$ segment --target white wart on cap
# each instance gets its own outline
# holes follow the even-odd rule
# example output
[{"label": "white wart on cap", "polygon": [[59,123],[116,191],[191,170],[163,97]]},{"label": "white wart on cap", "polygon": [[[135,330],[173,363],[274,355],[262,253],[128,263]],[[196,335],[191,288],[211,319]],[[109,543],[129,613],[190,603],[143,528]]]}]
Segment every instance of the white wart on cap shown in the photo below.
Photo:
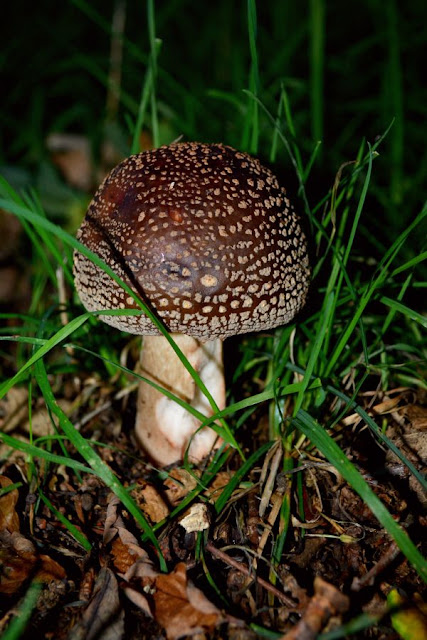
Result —
[{"label": "white wart on cap", "polygon": [[[192,142],[174,144],[131,156],[116,167],[104,181],[95,195],[77,236],[80,241],[97,254],[124,280],[146,300],[171,332],[187,334],[203,341],[272,328],[289,322],[304,304],[310,277],[306,238],[286,193],[270,170],[248,155],[221,144],[205,144]],[[108,276],[77,251],[74,258],[75,283],[83,304],[89,310],[138,308],[135,302]],[[137,334],[156,335],[159,331],[145,315],[135,316],[101,316],[102,320],[124,331]]]}]

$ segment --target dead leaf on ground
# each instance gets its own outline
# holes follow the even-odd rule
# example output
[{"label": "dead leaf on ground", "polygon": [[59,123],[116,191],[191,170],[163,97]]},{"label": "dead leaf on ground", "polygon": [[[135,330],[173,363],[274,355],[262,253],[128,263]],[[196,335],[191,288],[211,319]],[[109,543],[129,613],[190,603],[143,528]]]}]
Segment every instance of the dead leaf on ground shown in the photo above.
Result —
[{"label": "dead leaf on ground", "polygon": [[146,589],[150,590],[159,573],[154,570],[153,564],[147,553],[138,543],[137,539],[126,527],[122,517],[118,513],[120,502],[116,496],[112,495],[108,504],[103,539],[106,546],[111,544],[111,554],[114,568],[124,580],[123,591],[128,598],[148,616],[152,617],[151,607],[144,593]]},{"label": "dead leaf on ground", "polygon": [[34,545],[18,532],[10,533],[5,530],[0,533],[0,593],[10,596],[16,593],[31,574],[35,566],[37,560]]},{"label": "dead leaf on ground", "polygon": [[281,640],[314,640],[325,625],[332,616],[344,614],[348,609],[350,602],[349,598],[340,592],[336,587],[317,576],[314,581],[314,595],[310,600],[303,614],[301,619],[289,632],[282,636]]},{"label": "dead leaf on ground", "polygon": [[185,564],[180,562],[169,575],[159,575],[156,581],[156,590],[154,595],[155,609],[155,617],[157,621],[166,631],[168,640],[175,640],[186,635],[193,635],[206,631],[211,631],[224,621],[222,614],[204,595],[201,591],[188,581]]},{"label": "dead leaf on ground", "polygon": [[4,530],[0,532],[0,593],[11,595],[15,594],[20,588],[26,580],[32,577],[36,580],[43,582],[49,582],[52,580],[62,580],[67,576],[62,566],[47,555],[42,554],[38,555],[33,543],[16,531],[12,533]]},{"label": "dead leaf on ground", "polygon": [[111,552],[115,569],[121,574],[126,574],[127,572],[141,556],[137,554],[136,550],[129,545],[124,543],[120,537],[118,537],[112,542]]},{"label": "dead leaf on ground", "polygon": [[67,640],[120,640],[124,635],[124,612],[120,603],[119,592],[117,581],[112,571],[107,568],[102,568],[96,581],[91,600],[79,622],[74,626]]},{"label": "dead leaf on ground", "polygon": [[411,404],[406,406],[399,409],[399,413],[405,416],[411,425],[415,430],[427,430],[427,407],[420,405],[415,404]]},{"label": "dead leaf on ground", "polygon": [[[399,416],[396,416],[396,423],[389,426],[387,430],[387,435],[392,441],[416,467],[424,475],[427,463],[427,431],[425,427],[425,423],[427,414],[423,407],[419,407],[415,405],[409,405],[399,412],[404,414],[408,422],[406,422],[402,419],[398,420]],[[424,489],[412,473],[409,476],[409,484],[410,488],[417,496],[421,504],[425,509],[427,506],[427,497]],[[399,468],[402,463],[392,450],[387,450],[386,457],[386,466],[392,469],[396,464]],[[402,472],[407,473],[406,468]]]},{"label": "dead leaf on ground", "polygon": [[[15,531],[19,531],[20,527],[19,517],[15,508],[19,497],[18,489],[14,489],[9,491],[0,497],[0,531],[6,530],[10,533]],[[8,487],[14,483],[6,476],[0,476],[0,488],[3,489]]]},{"label": "dead leaf on ground", "polygon": [[227,471],[219,471],[216,475],[211,483],[204,493],[205,497],[206,495],[212,504],[218,499],[222,492],[229,483],[234,473]]},{"label": "dead leaf on ground", "polygon": [[[44,402],[33,407],[31,418],[31,426],[28,417],[28,389],[21,387],[13,387],[0,402],[0,427],[3,432],[10,433],[14,431],[19,427],[23,431],[30,434],[30,429],[33,436],[41,437],[53,434],[54,428],[50,416]],[[69,412],[73,403],[64,398],[60,398],[57,403],[65,413]]]},{"label": "dead leaf on ground", "polygon": [[26,388],[22,387],[12,387],[8,392],[6,396],[0,400],[0,427],[3,432],[12,432],[28,415],[28,392]]},{"label": "dead leaf on ground", "polygon": [[197,482],[195,477],[183,468],[176,467],[170,471],[168,478],[164,482],[166,497],[172,507],[177,506],[182,499],[185,498],[188,493],[196,488]]},{"label": "dead leaf on ground", "polygon": [[103,538],[104,544],[107,548],[111,545],[110,551],[114,568],[123,580],[122,589],[126,596],[149,617],[153,617],[152,610],[145,593],[151,591],[155,581],[159,574],[155,569],[147,553],[138,543],[137,539],[126,527],[122,517],[118,512],[121,503],[115,495],[111,495],[107,509]]},{"label": "dead leaf on ground", "polygon": [[147,518],[153,523],[157,523],[166,518],[169,513],[169,508],[168,506],[155,486],[147,482],[144,481],[132,491],[132,496]]}]

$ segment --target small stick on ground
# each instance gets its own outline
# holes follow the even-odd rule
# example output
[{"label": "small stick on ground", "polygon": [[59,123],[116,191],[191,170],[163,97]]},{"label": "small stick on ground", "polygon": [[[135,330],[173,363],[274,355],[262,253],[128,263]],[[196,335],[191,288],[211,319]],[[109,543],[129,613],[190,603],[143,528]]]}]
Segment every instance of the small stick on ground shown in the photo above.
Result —
[{"label": "small stick on ground", "polygon": [[385,570],[395,559],[400,554],[400,550],[394,541],[392,542],[377,563],[364,575],[360,578],[355,576],[350,589],[356,593],[366,586],[372,586],[375,580],[381,572]]},{"label": "small stick on ground", "polygon": [[325,581],[320,577],[316,577],[314,581],[314,595],[311,599],[301,619],[290,631],[280,638],[280,640],[314,640],[325,625],[331,616],[344,613],[348,608],[350,603],[349,598],[340,592],[337,588]]},{"label": "small stick on ground", "polygon": [[284,604],[290,608],[295,609],[296,605],[294,601],[273,585],[265,580],[257,576],[253,576],[252,572],[243,564],[235,560],[224,552],[218,549],[209,541],[206,546],[206,549],[214,556],[243,574],[252,578],[260,585],[279,599]]}]

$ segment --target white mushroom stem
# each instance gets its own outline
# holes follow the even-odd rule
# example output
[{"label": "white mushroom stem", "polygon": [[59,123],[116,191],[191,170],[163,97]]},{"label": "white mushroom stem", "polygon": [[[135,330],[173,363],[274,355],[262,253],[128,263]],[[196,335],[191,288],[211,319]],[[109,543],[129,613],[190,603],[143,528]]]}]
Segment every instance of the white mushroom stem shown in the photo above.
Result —
[{"label": "white mushroom stem", "polygon": [[[156,463],[163,466],[182,460],[189,444],[189,460],[197,462],[206,457],[218,442],[218,437],[214,430],[205,428],[195,434],[201,423],[185,409],[146,382],[141,381],[138,393],[136,423],[136,436],[142,446]],[[141,354],[142,375],[149,378],[179,397],[206,416],[214,415],[212,409],[207,399],[198,387],[164,336],[144,336]],[[174,333],[173,339],[197,372],[221,410],[225,407],[225,388],[222,359],[222,343],[219,339],[202,343],[192,337]]]}]

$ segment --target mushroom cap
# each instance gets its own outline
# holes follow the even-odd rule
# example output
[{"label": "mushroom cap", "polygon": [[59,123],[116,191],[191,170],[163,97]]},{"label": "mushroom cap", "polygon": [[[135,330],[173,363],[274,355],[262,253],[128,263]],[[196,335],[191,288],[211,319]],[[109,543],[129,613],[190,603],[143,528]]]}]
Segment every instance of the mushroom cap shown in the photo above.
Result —
[{"label": "mushroom cap", "polygon": [[[304,304],[310,277],[306,238],[284,188],[280,187],[275,176],[256,159],[225,145],[190,142],[174,144],[131,156],[114,168],[96,192],[77,235],[78,240],[104,260],[124,281],[128,283],[164,322],[170,332],[190,335],[202,341],[271,328],[289,322]],[[138,305],[116,282],[79,252],[74,253],[75,284],[82,302],[89,311],[112,309],[139,309]],[[155,335],[160,332],[145,314],[129,316],[100,316],[103,321],[121,330],[136,334]]]}]

